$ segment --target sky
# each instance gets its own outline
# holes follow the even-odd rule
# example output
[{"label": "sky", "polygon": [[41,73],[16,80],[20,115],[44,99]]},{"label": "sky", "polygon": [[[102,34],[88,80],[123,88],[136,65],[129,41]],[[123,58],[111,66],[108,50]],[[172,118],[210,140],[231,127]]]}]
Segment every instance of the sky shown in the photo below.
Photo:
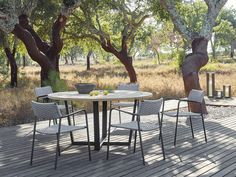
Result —
[{"label": "sky", "polygon": [[236,0],[228,0],[225,6],[229,8],[231,7],[235,9],[236,9]]}]

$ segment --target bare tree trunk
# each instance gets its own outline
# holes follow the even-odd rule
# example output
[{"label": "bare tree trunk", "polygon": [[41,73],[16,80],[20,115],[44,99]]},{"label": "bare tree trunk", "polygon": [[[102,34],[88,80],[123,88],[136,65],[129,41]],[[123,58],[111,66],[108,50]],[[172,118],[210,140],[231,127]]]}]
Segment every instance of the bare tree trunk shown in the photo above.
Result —
[{"label": "bare tree trunk", "polygon": [[23,64],[23,69],[26,65],[26,56],[24,55],[22,56]]},{"label": "bare tree trunk", "polygon": [[68,65],[68,58],[67,57],[69,56],[65,55],[64,57],[65,61],[65,63],[63,64]]},{"label": "bare tree trunk", "polygon": [[[207,64],[208,60],[207,47],[208,40],[204,38],[195,38],[192,43],[192,53],[186,56],[186,57],[182,65],[182,69],[184,85],[186,94],[187,96],[191,90],[194,89],[201,90],[199,79],[199,75],[198,75],[200,68]],[[196,104],[191,104],[190,107],[191,111],[196,112],[200,112],[201,108]],[[206,114],[207,112],[206,107],[207,106],[203,105],[203,109]]]},{"label": "bare tree trunk", "polygon": [[10,65],[10,70],[11,74],[10,85],[12,88],[17,87],[17,75],[18,69],[15,58],[14,55],[15,57],[15,50],[14,48],[12,53],[10,50],[10,48],[6,48],[4,49]]},{"label": "bare tree trunk", "polygon": [[128,57],[128,56],[124,58],[119,59],[123,61],[122,63],[123,63],[128,73],[129,77],[131,83],[133,83],[137,82],[137,78],[135,70],[132,63],[132,57]]},{"label": "bare tree trunk", "polygon": [[211,38],[210,42],[211,42],[212,51],[212,55],[215,60],[216,58],[216,52],[215,45],[212,40]]},{"label": "bare tree trunk", "polygon": [[90,58],[93,52],[94,51],[90,50],[89,51],[87,55],[87,70],[90,70]]},{"label": "bare tree trunk", "polygon": [[20,25],[16,24],[14,29],[12,33],[16,35],[25,45],[28,52],[31,58],[39,64],[41,68],[41,84],[48,80],[50,71],[60,72],[59,71],[59,60],[60,56],[59,54],[63,46],[63,43],[61,39],[61,35],[60,33],[61,31],[64,27],[66,23],[67,19],[68,18],[60,14],[57,19],[54,23],[52,29],[52,38],[51,45],[50,45],[42,40],[30,25],[29,26],[28,16],[24,15],[20,15],[19,17],[19,21]]},{"label": "bare tree trunk", "polygon": [[71,56],[71,64],[74,65],[74,56]]},{"label": "bare tree trunk", "polygon": [[158,51],[159,50],[155,50],[156,56],[157,56],[158,64],[159,66],[161,64],[160,59],[160,55]]}]

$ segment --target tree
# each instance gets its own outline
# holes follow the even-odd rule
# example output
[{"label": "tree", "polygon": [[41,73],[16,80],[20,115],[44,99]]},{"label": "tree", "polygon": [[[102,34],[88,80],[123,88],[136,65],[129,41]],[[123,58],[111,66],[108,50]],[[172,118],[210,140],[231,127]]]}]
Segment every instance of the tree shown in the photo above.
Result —
[{"label": "tree", "polygon": [[[192,89],[201,89],[199,81],[199,77],[198,73],[200,69],[207,64],[208,60],[207,46],[212,34],[213,27],[215,26],[215,22],[218,15],[220,11],[227,1],[228,0],[220,0],[216,1],[212,0],[204,0],[207,8],[207,11],[201,24],[198,22],[202,19],[197,19],[194,24],[198,23],[200,26],[200,30],[197,30],[187,25],[185,21],[183,16],[181,16],[179,11],[177,7],[181,6],[181,2],[173,0],[161,0],[159,1],[168,13],[170,17],[176,28],[183,37],[187,40],[192,42],[192,53],[187,55],[184,60],[182,64],[182,70],[184,85],[186,94],[187,96]],[[200,112],[200,107],[195,104],[191,104],[191,110],[195,112]],[[206,113],[206,107],[205,110]]]},{"label": "tree", "polygon": [[67,34],[75,36],[78,38],[89,38],[98,42],[105,51],[112,54],[116,56],[125,67],[128,73],[131,82],[136,82],[137,80],[136,72],[135,72],[132,61],[132,56],[130,53],[135,37],[136,32],[143,22],[149,16],[146,12],[145,7],[145,1],[116,0],[110,1],[111,0],[97,1],[91,0],[82,3],[80,7],[81,10],[73,14],[73,25],[71,22],[71,31],[67,30]]},{"label": "tree", "polygon": [[229,50],[230,44],[232,44],[232,41],[236,40],[236,17],[235,19],[236,14],[236,10],[234,9],[223,9],[219,15],[216,22],[217,25],[213,28],[214,37],[214,41],[213,39],[211,40],[213,53],[213,58],[216,58],[215,54],[218,47],[221,47]]},{"label": "tree", "polygon": [[17,87],[17,79],[18,67],[15,58],[16,50],[18,42],[16,37],[13,37],[13,44],[11,49],[9,42],[11,40],[9,36],[5,33],[1,32],[1,37],[3,45],[4,50],[7,58],[10,65],[10,87],[15,88],[13,87]]},{"label": "tree", "polygon": [[[63,46],[63,42],[61,38],[61,32],[65,26],[68,17],[74,9],[78,7],[81,1],[77,0],[64,0],[61,6],[61,10],[57,18],[53,24],[52,28],[52,32],[50,44],[42,40],[35,30],[29,23],[29,18],[28,18],[33,10],[37,5],[37,0],[28,0],[23,1],[23,7],[19,7],[20,3],[16,4],[15,0],[3,0],[1,4],[0,3],[2,10],[0,16],[0,29],[7,33],[12,33],[20,39],[24,44],[31,58],[38,63],[41,67],[41,85],[49,78],[49,73],[53,71],[59,72],[59,62],[60,52]],[[20,11],[18,12],[18,8]]]}]

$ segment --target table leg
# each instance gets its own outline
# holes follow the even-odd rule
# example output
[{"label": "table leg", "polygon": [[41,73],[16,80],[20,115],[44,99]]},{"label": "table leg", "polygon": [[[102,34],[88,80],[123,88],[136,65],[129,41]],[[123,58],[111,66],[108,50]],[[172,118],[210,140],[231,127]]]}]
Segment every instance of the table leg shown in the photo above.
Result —
[{"label": "table leg", "polygon": [[96,150],[100,150],[100,138],[99,123],[99,105],[98,101],[94,101],[93,104],[93,112],[94,120],[93,118],[94,122],[94,149]]},{"label": "table leg", "polygon": [[102,123],[102,138],[105,139],[107,135],[107,101],[103,101],[102,117],[103,118]]},{"label": "table leg", "polygon": [[[64,101],[66,110],[66,113],[69,114],[69,112],[68,101]],[[74,139],[73,134],[74,133],[70,132],[71,143],[73,144],[74,143]],[[68,119],[68,125],[71,125],[71,120],[69,115],[67,119]]]}]

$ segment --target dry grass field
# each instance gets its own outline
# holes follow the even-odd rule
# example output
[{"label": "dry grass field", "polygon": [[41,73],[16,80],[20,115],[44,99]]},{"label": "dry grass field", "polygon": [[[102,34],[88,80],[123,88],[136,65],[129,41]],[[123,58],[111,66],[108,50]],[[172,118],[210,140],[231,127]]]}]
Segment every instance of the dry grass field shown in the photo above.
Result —
[{"label": "dry grass field", "polygon": [[[30,102],[35,99],[34,90],[35,87],[40,86],[39,78],[40,68],[31,66],[19,70],[19,87],[13,89],[4,87],[4,81],[1,81],[0,96],[0,126],[7,126],[21,123],[30,122],[32,121],[32,114],[30,106]],[[152,63],[136,61],[134,65],[136,70],[141,90],[153,92],[155,98],[162,97],[180,97],[184,96],[183,82],[181,75],[174,65],[155,65]],[[74,84],[80,82],[89,82],[97,84],[97,89],[110,88],[115,88],[120,83],[129,82],[129,80],[123,66],[111,64],[105,65],[92,65],[92,69],[90,71],[86,71],[86,66],[76,65],[60,66],[61,78],[65,80],[68,86],[68,90],[74,90]],[[232,85],[232,91],[233,95],[236,95],[235,86],[236,88],[236,64],[232,63],[225,64],[219,63],[210,63],[200,71],[200,81],[203,90],[206,90],[206,71],[216,71],[216,88],[222,90],[224,84],[228,84]],[[81,103],[76,103],[77,106],[84,107],[88,110],[91,110],[91,105],[84,105]]]}]

